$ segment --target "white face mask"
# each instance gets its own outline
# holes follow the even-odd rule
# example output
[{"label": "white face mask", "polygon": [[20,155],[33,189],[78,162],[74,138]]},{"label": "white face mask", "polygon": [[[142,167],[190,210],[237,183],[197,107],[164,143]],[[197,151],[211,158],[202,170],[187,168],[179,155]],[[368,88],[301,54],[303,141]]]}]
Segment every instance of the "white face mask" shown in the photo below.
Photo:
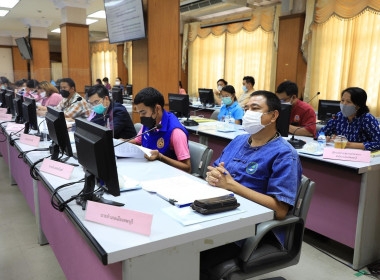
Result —
[{"label": "white face mask", "polygon": [[115,81],[115,85],[119,86],[120,85],[120,81]]},{"label": "white face mask", "polygon": [[242,125],[245,131],[252,135],[257,133],[267,126],[271,124],[271,121],[270,123],[266,125],[262,125],[261,122],[261,118],[263,114],[268,114],[266,113],[257,112],[249,110],[245,112],[245,113],[242,120]]},{"label": "white face mask", "polygon": [[217,86],[217,90],[220,92],[221,91],[223,87],[221,86]]},{"label": "white face mask", "polygon": [[40,95],[43,99],[46,95],[46,92],[41,92]]}]

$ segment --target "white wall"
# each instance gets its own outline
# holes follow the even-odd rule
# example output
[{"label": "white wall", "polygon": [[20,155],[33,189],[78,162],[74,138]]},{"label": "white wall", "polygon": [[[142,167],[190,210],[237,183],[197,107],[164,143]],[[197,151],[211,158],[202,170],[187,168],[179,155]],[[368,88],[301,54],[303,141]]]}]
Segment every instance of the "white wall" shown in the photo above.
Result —
[{"label": "white wall", "polygon": [[0,46],[0,76],[4,76],[8,78],[11,82],[14,82],[13,63],[12,54],[12,49],[10,48],[1,48]]}]

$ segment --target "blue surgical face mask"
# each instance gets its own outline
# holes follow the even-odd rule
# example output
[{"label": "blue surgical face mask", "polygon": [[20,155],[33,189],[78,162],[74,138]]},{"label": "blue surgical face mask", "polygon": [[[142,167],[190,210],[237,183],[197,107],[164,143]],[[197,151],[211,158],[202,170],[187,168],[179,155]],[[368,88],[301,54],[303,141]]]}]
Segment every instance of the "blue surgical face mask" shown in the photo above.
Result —
[{"label": "blue surgical face mask", "polygon": [[340,108],[342,113],[345,117],[347,117],[351,116],[356,113],[357,110],[356,109],[355,105],[350,105],[340,104]]},{"label": "blue surgical face mask", "polygon": [[103,104],[101,103],[93,107],[93,111],[98,114],[103,114],[107,108],[103,106]]},{"label": "blue surgical face mask", "polygon": [[5,89],[7,88],[3,85],[1,85],[1,89]]},{"label": "blue surgical face mask", "polygon": [[228,105],[230,105],[232,102],[232,98],[230,97],[223,97],[222,100],[223,104]]},{"label": "blue surgical face mask", "polygon": [[245,85],[244,84],[242,88],[244,92],[247,92],[248,91]]}]

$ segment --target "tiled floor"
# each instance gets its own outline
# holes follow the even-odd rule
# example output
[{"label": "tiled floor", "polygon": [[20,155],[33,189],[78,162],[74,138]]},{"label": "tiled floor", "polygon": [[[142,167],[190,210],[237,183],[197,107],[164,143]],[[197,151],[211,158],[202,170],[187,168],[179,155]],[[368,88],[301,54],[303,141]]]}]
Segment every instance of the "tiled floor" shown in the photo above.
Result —
[{"label": "tiled floor", "polygon": [[[66,279],[49,245],[41,246],[37,244],[37,231],[34,217],[23,196],[17,186],[10,186],[8,174],[8,168],[0,156],[0,280],[51,280]],[[312,280],[327,279],[331,280],[370,279],[368,276],[354,277],[355,271],[343,264],[337,261],[304,242],[303,245],[300,263],[298,265],[291,267],[258,277],[252,279],[260,279],[281,276],[289,280]],[[310,243],[315,243],[319,238],[309,234],[305,238]],[[337,250],[344,255],[350,251],[337,245]]]}]

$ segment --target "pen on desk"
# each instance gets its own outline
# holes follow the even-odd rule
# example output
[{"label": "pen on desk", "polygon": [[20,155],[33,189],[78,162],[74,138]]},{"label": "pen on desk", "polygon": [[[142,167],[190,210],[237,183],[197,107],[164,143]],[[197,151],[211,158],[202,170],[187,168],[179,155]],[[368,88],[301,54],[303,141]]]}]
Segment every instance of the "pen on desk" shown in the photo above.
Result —
[{"label": "pen on desk", "polygon": [[177,203],[178,201],[174,199],[169,199],[168,202],[173,205],[175,205],[176,201]]}]

